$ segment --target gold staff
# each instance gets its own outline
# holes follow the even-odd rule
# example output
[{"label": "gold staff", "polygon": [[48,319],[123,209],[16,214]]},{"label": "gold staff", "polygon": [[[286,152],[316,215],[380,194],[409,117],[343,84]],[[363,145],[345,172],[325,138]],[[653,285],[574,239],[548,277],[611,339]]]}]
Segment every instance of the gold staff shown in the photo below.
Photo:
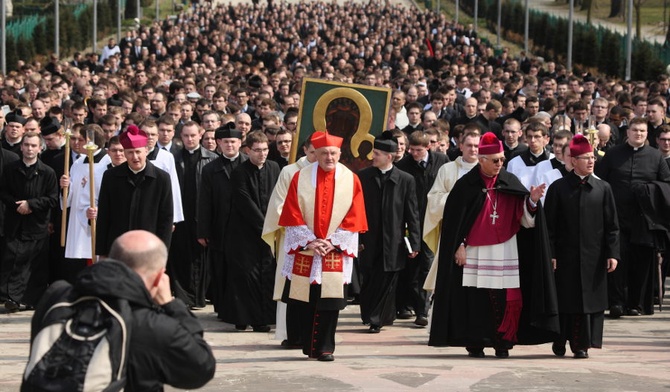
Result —
[{"label": "gold staff", "polygon": [[[95,143],[95,131],[92,129],[87,129],[87,142],[85,146],[88,158],[89,170],[89,179],[90,201],[90,206],[95,208],[95,197],[94,160],[94,152],[99,148]],[[91,238],[92,262],[96,262],[96,218],[90,220]]]}]

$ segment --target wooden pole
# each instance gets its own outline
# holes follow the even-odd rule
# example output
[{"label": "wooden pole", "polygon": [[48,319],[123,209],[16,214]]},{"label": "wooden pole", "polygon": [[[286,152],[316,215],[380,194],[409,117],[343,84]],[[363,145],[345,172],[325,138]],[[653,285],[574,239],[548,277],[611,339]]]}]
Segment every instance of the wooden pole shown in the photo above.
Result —
[{"label": "wooden pole", "polygon": [[[66,236],[67,220],[67,207],[68,205],[67,200],[68,196],[69,186],[63,188],[62,193],[62,206],[61,231],[60,246],[65,247]],[[64,167],[64,175],[69,177],[70,149],[70,140],[71,132],[69,129],[65,131],[65,144]]]},{"label": "wooden pole", "polygon": [[[95,208],[95,183],[94,172],[95,166],[93,154],[97,148],[96,144],[86,145],[88,159],[89,169],[89,180],[90,202],[90,207]],[[96,219],[90,219],[91,239],[92,262],[96,262]]]}]

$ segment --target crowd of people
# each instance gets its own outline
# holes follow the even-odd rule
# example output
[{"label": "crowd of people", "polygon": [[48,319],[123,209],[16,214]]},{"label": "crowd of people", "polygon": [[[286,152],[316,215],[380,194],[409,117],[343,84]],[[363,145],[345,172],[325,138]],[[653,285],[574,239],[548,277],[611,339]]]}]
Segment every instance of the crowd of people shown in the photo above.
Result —
[{"label": "crowd of people", "polygon": [[[654,302],[663,300],[663,288],[654,283],[666,276],[667,208],[670,191],[670,125],[667,120],[670,78],[664,74],[633,82],[570,73],[560,64],[502,50],[496,54],[471,27],[452,23],[444,15],[396,5],[315,2],[261,6],[242,4],[213,6],[205,1],[178,16],[129,31],[120,43],[111,38],[100,56],[94,52],[65,62],[52,55],[48,64],[24,63],[1,80],[3,136],[0,158],[0,197],[3,201],[0,297],[9,312],[34,308],[50,281],[75,278],[97,255],[106,257],[115,239],[132,228],[154,232],[169,249],[167,272],[173,294],[192,308],[203,308],[210,299],[219,318],[241,330],[268,332],[274,324],[285,348],[301,347],[308,357],[332,361],[338,312],[348,301],[360,301],[362,322],[375,334],[398,319],[414,319],[415,326],[426,327],[433,306],[430,345],[465,346],[472,357],[484,357],[484,347],[494,347],[497,357],[507,357],[513,344],[554,342],[555,355],[564,355],[567,340],[576,358],[588,358],[588,349],[601,346],[605,310],[613,318],[653,313]],[[377,130],[371,166],[355,175],[339,162],[341,139],[319,131],[296,147],[302,83],[305,77],[389,88],[392,96],[384,129]],[[292,150],[305,156],[291,164]]]}]

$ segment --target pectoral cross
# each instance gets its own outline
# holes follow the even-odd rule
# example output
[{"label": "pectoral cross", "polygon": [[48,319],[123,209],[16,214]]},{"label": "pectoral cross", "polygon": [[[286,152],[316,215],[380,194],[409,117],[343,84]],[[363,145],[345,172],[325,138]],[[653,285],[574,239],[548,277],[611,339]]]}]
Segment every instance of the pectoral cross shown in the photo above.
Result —
[{"label": "pectoral cross", "polygon": [[491,219],[492,217],[492,224],[495,225],[496,223],[496,219],[499,218],[499,215],[498,215],[496,210],[494,210],[492,214],[490,214]]},{"label": "pectoral cross", "polygon": [[341,258],[339,255],[334,252],[329,252],[326,256],[324,260],[325,265],[325,269],[331,271],[338,271],[340,268]]}]

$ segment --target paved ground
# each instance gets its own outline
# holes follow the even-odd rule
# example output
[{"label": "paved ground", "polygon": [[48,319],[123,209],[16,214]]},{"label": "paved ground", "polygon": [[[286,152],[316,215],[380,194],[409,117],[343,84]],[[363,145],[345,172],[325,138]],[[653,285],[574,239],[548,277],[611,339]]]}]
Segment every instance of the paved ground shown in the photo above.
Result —
[{"label": "paved ground", "polygon": [[[337,337],[336,361],[329,364],[306,359],[299,350],[283,350],[270,333],[236,332],[233,326],[216,320],[210,307],[196,313],[205,327],[207,340],[213,348],[217,361],[216,377],[201,391],[309,391],[313,390],[348,391],[570,391],[666,391],[670,389],[670,310],[651,316],[632,317],[605,321],[605,347],[601,350],[591,350],[589,360],[553,357],[550,345],[534,346],[518,346],[512,350],[509,360],[496,359],[489,349],[490,358],[478,359],[467,358],[463,348],[435,348],[427,346],[427,330],[414,327],[411,320],[403,320],[375,335],[369,334],[360,321],[357,306],[350,306],[341,314]],[[29,324],[32,312],[0,315],[0,392],[18,390],[29,347]]]},{"label": "paved ground", "polygon": [[[554,0],[529,0],[530,8],[550,14],[561,18],[568,19],[569,12],[565,1],[558,2]],[[643,39],[651,42],[664,43],[665,39],[665,33],[661,26],[643,25],[641,28]],[[618,17],[613,19],[592,19],[592,24],[604,27],[610,30],[618,32],[623,35],[627,35],[627,28],[625,23]],[[574,20],[578,22],[586,23],[586,13],[577,14],[575,11]],[[608,3],[602,3],[600,7],[607,7]],[[635,21],[633,21],[633,34],[635,34]],[[579,6],[575,5],[575,10],[579,10]]]}]

